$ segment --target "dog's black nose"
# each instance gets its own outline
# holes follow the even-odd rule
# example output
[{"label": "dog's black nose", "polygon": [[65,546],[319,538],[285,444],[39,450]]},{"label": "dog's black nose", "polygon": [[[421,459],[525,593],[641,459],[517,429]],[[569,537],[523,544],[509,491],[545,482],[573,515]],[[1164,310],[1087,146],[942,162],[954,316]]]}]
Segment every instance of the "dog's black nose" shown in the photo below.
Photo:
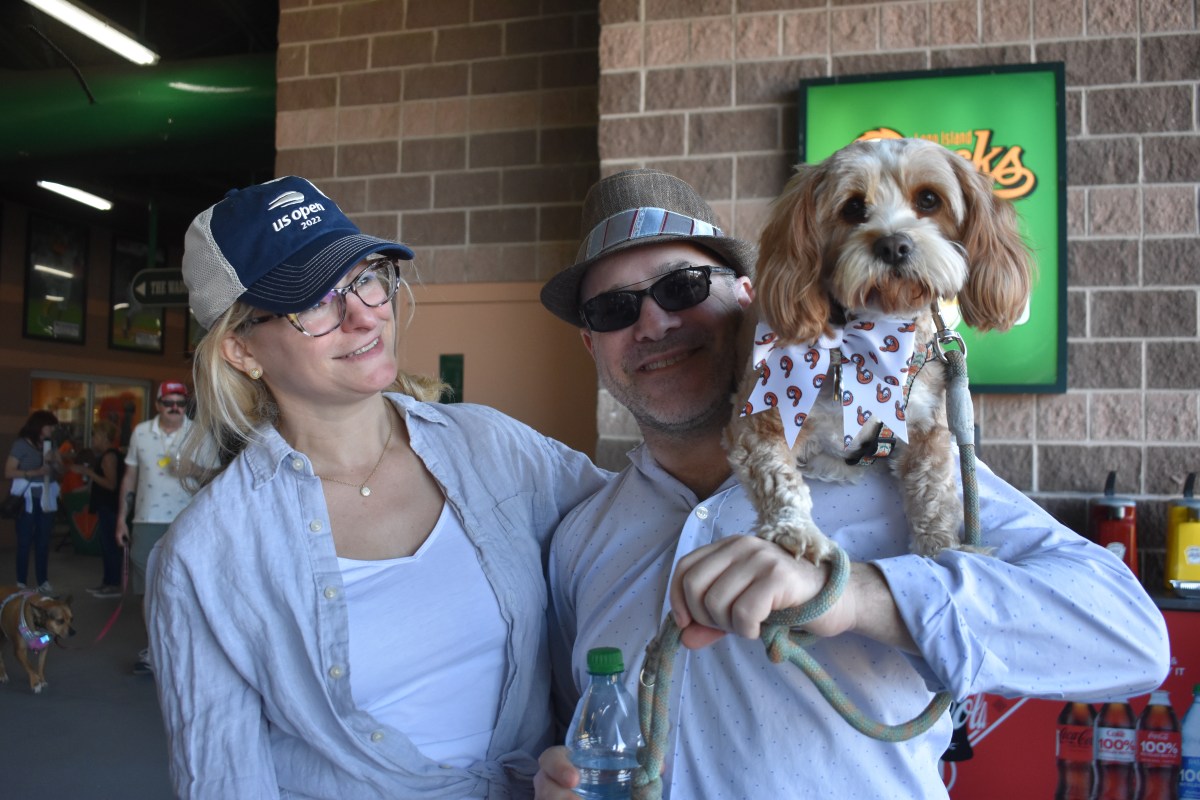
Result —
[{"label": "dog's black nose", "polygon": [[912,252],[914,246],[910,237],[902,233],[898,233],[879,238],[875,241],[873,249],[875,256],[885,263],[894,266],[904,262]]}]

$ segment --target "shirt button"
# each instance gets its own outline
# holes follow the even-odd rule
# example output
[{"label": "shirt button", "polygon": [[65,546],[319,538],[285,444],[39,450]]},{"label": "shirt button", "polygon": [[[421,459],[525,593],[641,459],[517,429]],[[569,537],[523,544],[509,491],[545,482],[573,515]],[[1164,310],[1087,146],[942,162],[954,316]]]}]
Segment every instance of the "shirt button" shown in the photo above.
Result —
[{"label": "shirt button", "polygon": [[340,679],[344,674],[344,669],[339,665],[335,665],[330,668],[328,673],[332,678],[336,679]]},{"label": "shirt button", "polygon": [[314,532],[320,532],[323,527],[321,520],[312,520],[309,525],[310,531]]},{"label": "shirt button", "polygon": [[702,520],[706,520],[709,515],[709,511],[705,506],[701,506],[695,509],[695,513],[697,517]]},{"label": "shirt button", "polygon": [[293,470],[298,471],[302,470],[304,466],[304,463],[302,459],[297,457],[292,459],[291,464]]},{"label": "shirt button", "polygon": [[337,597],[338,593],[338,588],[331,586],[325,588],[324,593],[325,598],[329,599],[333,599]]},{"label": "shirt button", "polygon": [[384,732],[378,730],[371,733],[370,738],[371,741],[377,743],[384,739]]}]

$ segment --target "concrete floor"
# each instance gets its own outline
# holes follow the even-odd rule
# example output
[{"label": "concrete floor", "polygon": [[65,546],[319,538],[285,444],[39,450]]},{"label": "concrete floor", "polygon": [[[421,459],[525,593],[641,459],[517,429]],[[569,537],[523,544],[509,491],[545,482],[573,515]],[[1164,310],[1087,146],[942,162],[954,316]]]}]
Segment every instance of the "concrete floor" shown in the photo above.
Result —
[{"label": "concrete floor", "polygon": [[[100,584],[101,566],[98,556],[78,554],[69,542],[50,553],[49,578],[56,596],[71,595],[76,634],[68,643],[68,649],[52,646],[47,657],[45,673],[49,685],[36,695],[31,692],[24,669],[16,662],[9,643],[0,636],[0,656],[4,661],[11,681],[0,686],[0,798],[47,797],[57,800],[167,800],[173,796],[168,779],[166,745],[153,677],[132,675],[130,669],[145,640],[140,608],[128,596],[115,623],[101,641],[94,641],[122,601],[118,599],[96,599],[85,590]],[[0,522],[0,584],[15,583],[15,537],[12,522]]]}]

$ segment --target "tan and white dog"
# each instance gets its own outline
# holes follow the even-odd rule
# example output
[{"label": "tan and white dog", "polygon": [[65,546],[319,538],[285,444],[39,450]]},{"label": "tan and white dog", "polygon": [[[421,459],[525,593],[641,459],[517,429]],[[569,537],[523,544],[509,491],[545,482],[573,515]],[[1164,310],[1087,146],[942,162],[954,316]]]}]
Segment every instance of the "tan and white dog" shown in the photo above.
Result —
[{"label": "tan and white dog", "polygon": [[1026,309],[1032,283],[1031,266],[1012,205],[993,196],[990,179],[976,171],[967,160],[932,142],[910,139],[857,141],[816,165],[802,165],[775,202],[760,239],[753,309],[743,332],[747,366],[734,401],[735,415],[725,435],[731,462],[758,513],[758,534],[817,564],[831,557],[836,546],[813,523],[811,498],[801,473],[827,480],[854,481],[859,456],[873,456],[881,427],[900,428],[889,463],[902,482],[905,508],[913,532],[911,551],[928,556],[958,544],[962,518],[945,407],[945,366],[933,357],[920,363],[937,332],[932,311],[935,301],[956,298],[963,319],[978,331],[1010,329]]},{"label": "tan and white dog", "polygon": [[[53,641],[59,641],[73,635],[71,597],[60,600],[23,589],[15,585],[0,586],[0,632],[10,641],[17,660],[28,674],[31,690],[36,694],[48,685],[44,673],[45,663],[49,642],[42,642],[38,636],[44,632],[49,634]],[[0,684],[7,683],[9,679],[2,657],[0,660]],[[32,647],[29,639],[35,640]]]}]

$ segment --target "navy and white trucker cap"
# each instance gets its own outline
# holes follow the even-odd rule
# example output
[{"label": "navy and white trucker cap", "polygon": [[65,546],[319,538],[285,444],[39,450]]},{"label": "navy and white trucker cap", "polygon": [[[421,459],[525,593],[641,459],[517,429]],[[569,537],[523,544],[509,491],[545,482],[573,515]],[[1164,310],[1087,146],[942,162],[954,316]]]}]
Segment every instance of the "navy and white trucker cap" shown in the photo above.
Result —
[{"label": "navy and white trucker cap", "polygon": [[272,313],[295,313],[314,306],[361,258],[376,252],[406,260],[413,259],[413,251],[404,244],[363,234],[324,193],[303,177],[287,176],[239,190],[234,188],[218,203],[199,214],[186,232],[182,269],[191,307],[199,323],[207,329],[238,300]]}]

